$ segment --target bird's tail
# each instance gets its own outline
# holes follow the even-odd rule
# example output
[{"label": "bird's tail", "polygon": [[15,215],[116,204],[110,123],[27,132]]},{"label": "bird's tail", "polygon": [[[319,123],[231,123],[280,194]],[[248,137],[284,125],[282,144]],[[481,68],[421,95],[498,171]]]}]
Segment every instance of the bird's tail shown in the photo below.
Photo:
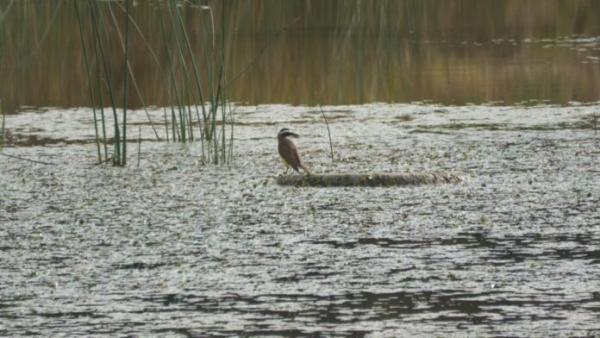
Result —
[{"label": "bird's tail", "polygon": [[311,175],[312,174],[310,170],[308,168],[304,163],[300,163],[300,167],[304,170],[307,175]]}]

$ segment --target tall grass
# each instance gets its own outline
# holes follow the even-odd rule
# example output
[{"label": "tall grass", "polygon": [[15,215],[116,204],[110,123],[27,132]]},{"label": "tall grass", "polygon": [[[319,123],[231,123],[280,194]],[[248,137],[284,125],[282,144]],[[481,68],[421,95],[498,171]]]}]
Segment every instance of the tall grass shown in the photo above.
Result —
[{"label": "tall grass", "polygon": [[[225,13],[226,2],[221,2],[221,12],[220,43],[216,44],[216,32],[213,16],[213,8],[209,6],[201,6],[195,14],[204,16],[196,42],[201,44],[204,53],[203,58],[205,64],[199,64],[192,48],[192,40],[188,31],[185,19],[176,0],[168,0],[168,14],[166,18],[160,17],[161,31],[163,35],[165,51],[168,61],[171,104],[171,131],[172,139],[182,142],[186,142],[195,140],[194,125],[198,127],[199,138],[201,145],[202,161],[216,163],[228,163],[231,159],[232,151],[227,150],[232,146],[233,136],[233,127],[231,109],[227,103],[225,91],[225,71],[226,29],[227,23]],[[231,126],[230,130],[225,129],[227,124]],[[221,130],[217,129],[217,124],[221,124]]]},{"label": "tall grass", "polygon": [[[162,10],[158,22],[163,39],[162,51],[152,50],[134,19],[130,0],[126,0],[124,6],[117,6],[122,11],[115,13],[111,3],[89,0],[85,2],[73,0],[79,27],[85,69],[88,80],[90,101],[92,108],[97,156],[100,163],[111,161],[114,166],[123,166],[127,164],[127,147],[129,88],[131,83],[140,102],[144,102],[133,71],[130,45],[138,39],[148,48],[155,62],[155,71],[160,72],[162,68],[168,68],[168,78],[163,87],[170,99],[169,106],[163,109],[164,125],[164,138],[168,141],[185,143],[199,141],[202,161],[217,164],[229,163],[233,153],[233,114],[225,96],[226,28],[225,4],[221,4],[221,20],[220,33],[215,28],[212,6],[202,6],[193,11],[194,15],[204,17],[199,33],[189,34],[195,27],[189,28],[181,8],[187,3],[175,0],[166,0],[167,11]],[[123,53],[121,80],[115,79],[116,66],[107,59],[108,49],[115,44],[117,37]],[[107,120],[103,106],[106,96],[112,113],[112,138],[107,138]],[[200,43],[204,52],[202,64],[198,63],[193,46]],[[117,88],[122,88],[122,108],[117,107]],[[146,114],[157,139],[160,138],[146,109]],[[166,55],[164,64],[159,63],[158,52]],[[111,141],[114,146],[110,155],[107,146]],[[216,35],[221,36],[220,43],[216,43]],[[119,24],[118,16],[124,17],[124,21]],[[137,35],[132,35],[132,27],[136,29]],[[138,134],[138,143],[141,138]]]},{"label": "tall grass", "polygon": [[[123,166],[126,162],[126,111],[124,107],[123,116],[123,139],[121,136],[121,130],[119,127],[119,122],[112,79],[110,75],[110,70],[105,53],[104,20],[102,9],[98,6],[96,1],[92,0],[88,1],[89,21],[93,33],[91,37],[85,35],[82,16],[79,6],[80,1],[74,0],[75,10],[79,26],[79,31],[81,43],[84,55],[84,62],[88,78],[90,99],[94,118],[94,127],[96,143],[96,148],[99,163],[111,160],[112,164],[116,166]],[[103,107],[104,102],[102,94],[103,91],[107,91],[113,115],[113,150],[112,157],[109,158],[108,150],[106,146],[107,142],[106,133],[106,120]],[[92,76],[92,71],[90,62],[88,60],[88,49],[92,49],[93,64],[96,64],[96,75],[95,82]],[[104,159],[100,150],[100,142],[104,143],[104,152]],[[99,134],[99,122],[102,125],[102,139]],[[97,107],[101,112],[99,120],[96,111]]]},{"label": "tall grass", "polygon": [[328,134],[328,138],[330,147],[330,155],[332,163],[334,162],[334,156],[333,145],[331,136],[331,132],[329,124],[321,105],[319,105],[319,108],[323,118],[326,124]]},{"label": "tall grass", "polygon": [[129,76],[128,69],[129,61],[128,57],[129,53],[129,33],[130,4],[131,0],[125,0],[125,7],[126,5],[125,13],[126,17],[125,18],[125,56],[123,76],[124,81],[123,90],[123,124],[122,128],[123,132],[122,155],[119,165],[125,165],[127,157],[127,116],[128,82]]},{"label": "tall grass", "polygon": [[[106,142],[106,135],[104,113],[101,103],[100,105],[101,111],[102,133],[102,137],[99,132],[99,121],[96,106],[96,99],[93,88],[90,84],[88,87],[91,105],[92,106],[94,126],[95,136],[95,141],[97,149],[97,156],[99,164],[103,162],[103,155],[101,149],[101,142],[104,146],[104,159],[108,157],[108,152]],[[80,12],[79,1],[73,1],[75,7],[75,11],[78,23],[83,54],[83,58],[87,76],[91,83],[92,78],[91,67],[88,58],[87,48],[83,33],[83,25]]]}]

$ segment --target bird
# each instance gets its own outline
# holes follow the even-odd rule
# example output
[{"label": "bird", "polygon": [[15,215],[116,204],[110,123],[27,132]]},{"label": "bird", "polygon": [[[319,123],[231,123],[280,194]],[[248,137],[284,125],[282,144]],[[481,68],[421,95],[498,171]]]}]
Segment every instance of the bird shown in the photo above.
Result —
[{"label": "bird", "polygon": [[299,168],[302,168],[307,175],[310,175],[311,173],[307,166],[303,162],[299,154],[294,138],[299,138],[300,136],[287,128],[284,128],[279,131],[277,136],[278,140],[278,151],[283,161],[286,166],[286,173],[290,166],[297,172],[299,172]]}]

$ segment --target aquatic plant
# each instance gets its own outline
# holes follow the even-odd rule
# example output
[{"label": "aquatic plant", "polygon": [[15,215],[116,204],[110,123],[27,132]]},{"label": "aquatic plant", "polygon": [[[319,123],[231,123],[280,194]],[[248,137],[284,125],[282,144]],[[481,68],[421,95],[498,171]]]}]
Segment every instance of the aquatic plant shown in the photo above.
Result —
[{"label": "aquatic plant", "polygon": [[[232,151],[228,151],[233,145],[233,128],[231,107],[227,103],[225,77],[226,61],[225,57],[226,43],[226,29],[227,23],[225,13],[226,2],[221,2],[221,14],[220,43],[217,45],[213,8],[209,6],[200,6],[200,16],[205,12],[211,17],[201,28],[199,37],[204,53],[203,57],[204,63],[202,67],[198,64],[180,7],[176,0],[168,0],[168,23],[160,17],[161,30],[164,40],[165,51],[168,60],[170,84],[172,139],[182,142],[194,141],[193,117],[192,108],[195,112],[200,138],[203,161],[209,161],[215,164],[228,163],[231,158]],[[228,124],[232,127],[229,131],[225,128]],[[178,75],[182,80],[179,84],[177,80]],[[219,122],[221,129],[216,128]]]},{"label": "aquatic plant", "polygon": [[[121,129],[119,126],[119,122],[112,79],[109,73],[110,71],[105,51],[105,27],[102,9],[97,4],[95,0],[88,1],[88,7],[90,15],[90,22],[93,34],[92,41],[86,44],[82,19],[79,6],[79,1],[74,0],[75,10],[79,25],[80,38],[84,55],[84,62],[89,82],[89,92],[94,118],[95,137],[96,141],[98,158],[99,163],[105,162],[110,159],[115,166],[122,166],[126,164],[126,107],[123,108],[123,136],[121,136]],[[106,125],[102,95],[103,90],[107,90],[113,115],[113,152],[110,158],[107,150]],[[88,60],[88,48],[92,48],[93,62],[100,64],[96,66],[96,77],[94,82],[92,78],[92,73],[90,64]],[[99,123],[101,123],[103,135],[102,140],[105,152],[103,158],[100,150]],[[96,111],[97,104],[101,112],[99,120]],[[124,88],[127,88],[127,80],[124,80]],[[125,64],[127,64],[127,54],[125,54]],[[127,5],[130,0],[126,0]]]},{"label": "aquatic plant", "polygon": [[321,106],[319,106],[321,114],[322,114],[323,118],[325,121],[327,129],[329,142],[330,147],[330,151],[331,161],[334,162],[334,156],[333,145],[331,135],[331,133],[328,121]]},{"label": "aquatic plant", "polygon": [[[163,87],[170,99],[170,105],[164,108],[165,140],[185,143],[197,140],[201,142],[202,162],[229,163],[233,152],[233,112],[226,98],[225,85],[225,28],[227,24],[225,13],[225,3],[221,5],[220,43],[217,44],[213,8],[201,5],[199,15],[208,12],[209,16],[198,37],[204,51],[204,64],[200,65],[196,59],[187,25],[180,7],[187,4],[176,0],[166,1],[167,10],[159,16],[160,31],[162,35],[166,64],[161,64],[155,52],[150,46],[132,16],[132,7],[129,0],[123,6],[119,5],[125,24],[119,25],[112,2],[100,4],[97,0],[87,0],[88,16],[92,34],[87,34],[80,1],[73,0],[79,27],[84,63],[89,86],[89,95],[93,114],[97,157],[100,163],[112,160],[113,165],[122,166],[127,164],[127,114],[130,82],[144,108],[145,104],[136,81],[130,59],[131,27],[137,30],[137,35],[153,56],[157,71],[168,68],[168,79]],[[107,49],[116,44],[110,32],[115,32],[123,52],[122,80],[114,80],[115,68],[107,58]],[[112,139],[107,138],[106,119],[103,106],[106,95],[112,112],[113,132]],[[117,108],[116,89],[122,87],[122,109]],[[146,114],[158,141],[159,135],[146,110]],[[111,140],[113,144],[112,156],[108,153],[107,144]],[[197,138],[194,130],[196,126],[199,134]],[[123,34],[119,26],[124,26]]]}]

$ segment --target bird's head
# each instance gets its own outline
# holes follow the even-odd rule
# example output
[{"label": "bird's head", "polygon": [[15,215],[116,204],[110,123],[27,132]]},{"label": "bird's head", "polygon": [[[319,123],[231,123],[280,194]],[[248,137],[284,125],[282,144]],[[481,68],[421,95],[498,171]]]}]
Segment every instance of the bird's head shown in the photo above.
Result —
[{"label": "bird's head", "polygon": [[279,132],[278,134],[278,138],[290,137],[299,138],[300,136],[289,129],[287,128],[282,128]]}]

